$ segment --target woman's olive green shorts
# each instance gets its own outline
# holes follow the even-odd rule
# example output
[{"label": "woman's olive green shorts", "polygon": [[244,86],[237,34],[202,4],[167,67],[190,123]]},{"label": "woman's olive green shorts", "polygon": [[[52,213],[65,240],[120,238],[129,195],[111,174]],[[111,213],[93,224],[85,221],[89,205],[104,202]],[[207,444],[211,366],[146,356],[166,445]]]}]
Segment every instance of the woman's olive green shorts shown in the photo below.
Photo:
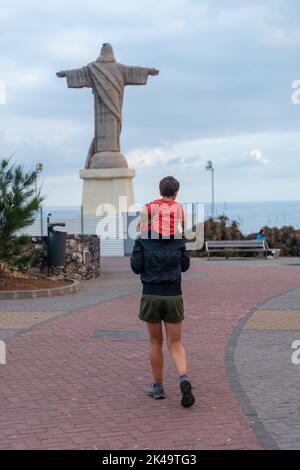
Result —
[{"label": "woman's olive green shorts", "polygon": [[177,323],[181,322],[184,318],[184,308],[183,299],[182,295],[170,296],[166,296],[143,294],[141,298],[140,305],[139,318],[145,322],[154,323],[164,321],[168,323]]}]

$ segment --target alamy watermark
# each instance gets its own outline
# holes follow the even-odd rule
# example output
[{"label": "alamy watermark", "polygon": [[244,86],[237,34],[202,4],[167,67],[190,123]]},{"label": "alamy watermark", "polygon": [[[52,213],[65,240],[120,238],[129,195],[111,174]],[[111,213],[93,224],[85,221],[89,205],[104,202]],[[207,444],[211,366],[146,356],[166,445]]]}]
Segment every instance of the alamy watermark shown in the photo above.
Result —
[{"label": "alamy watermark", "polygon": [[300,103],[300,80],[294,80],[292,83],[291,88],[294,90],[291,96],[291,100],[294,105],[299,105]]},{"label": "alamy watermark", "polygon": [[292,342],[291,348],[295,350],[292,354],[291,359],[292,363],[295,365],[300,365],[300,340],[296,340]]},{"label": "alamy watermark", "polygon": [[6,345],[4,341],[2,340],[0,340],[0,365],[5,365],[6,363]]},{"label": "alamy watermark", "polygon": [[[99,205],[96,212],[96,217],[100,218],[96,228],[96,233],[101,240],[114,239],[129,239],[134,240],[138,237],[156,239],[162,233],[164,238],[173,237],[177,239],[184,238],[187,243],[188,250],[198,250],[202,248],[204,244],[204,206],[202,203],[192,204],[186,204],[184,212],[181,212],[182,208],[179,204],[173,206],[166,204],[158,206],[152,203],[148,205],[150,207],[145,211],[145,205],[139,204],[135,204],[128,208],[126,196],[119,196],[119,207],[106,203]],[[163,210],[163,216],[159,215]]]},{"label": "alamy watermark", "polygon": [[1,80],[0,81],[0,104],[6,104],[6,95],[5,82]]}]

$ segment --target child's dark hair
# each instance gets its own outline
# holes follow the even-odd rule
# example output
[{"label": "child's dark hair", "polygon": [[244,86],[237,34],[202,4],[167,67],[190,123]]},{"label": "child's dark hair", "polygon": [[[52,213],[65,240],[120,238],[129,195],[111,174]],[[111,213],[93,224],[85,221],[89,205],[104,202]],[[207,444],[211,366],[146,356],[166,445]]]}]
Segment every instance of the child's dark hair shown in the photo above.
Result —
[{"label": "child's dark hair", "polygon": [[159,184],[159,188],[161,196],[166,197],[170,197],[177,193],[180,187],[180,183],[173,177],[171,176],[167,176],[161,180]]}]

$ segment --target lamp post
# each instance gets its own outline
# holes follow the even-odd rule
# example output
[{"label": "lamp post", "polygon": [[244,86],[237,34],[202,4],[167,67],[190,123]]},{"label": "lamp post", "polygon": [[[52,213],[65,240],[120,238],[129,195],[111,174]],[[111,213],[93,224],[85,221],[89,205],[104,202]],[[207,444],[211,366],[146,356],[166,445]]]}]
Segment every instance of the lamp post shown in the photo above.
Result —
[{"label": "lamp post", "polygon": [[43,164],[41,163],[37,163],[36,166],[36,170],[35,187],[35,195],[37,198],[37,180],[38,176],[43,170]]},{"label": "lamp post", "polygon": [[[35,197],[37,197],[38,190],[37,187],[37,180],[38,176],[43,170],[43,164],[41,163],[37,163],[36,165],[36,169],[35,186]],[[43,208],[41,205],[40,210],[40,222],[41,236],[43,236]]]},{"label": "lamp post", "polygon": [[213,220],[215,216],[215,210],[214,193],[214,170],[212,161],[208,160],[210,161],[207,161],[206,168],[207,171],[211,171],[212,183],[212,203],[211,208],[212,216]]}]

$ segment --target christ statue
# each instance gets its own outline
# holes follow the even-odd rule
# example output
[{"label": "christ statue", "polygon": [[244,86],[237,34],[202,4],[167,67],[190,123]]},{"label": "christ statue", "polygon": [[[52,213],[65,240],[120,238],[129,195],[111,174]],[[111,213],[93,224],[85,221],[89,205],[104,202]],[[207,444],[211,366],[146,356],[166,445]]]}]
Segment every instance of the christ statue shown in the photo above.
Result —
[{"label": "christ statue", "polygon": [[62,71],[57,73],[57,77],[66,77],[68,88],[76,88],[91,87],[94,95],[95,117],[95,134],[90,146],[85,166],[86,169],[93,168],[120,168],[128,166],[125,158],[120,152],[120,136],[122,124],[122,107],[124,90],[124,86],[129,85],[144,85],[147,81],[148,75],[158,75],[159,71],[155,68],[151,68],[132,66],[127,66],[116,62],[112,46],[106,42],[102,47],[100,55],[97,60],[81,68],[72,70]]}]

